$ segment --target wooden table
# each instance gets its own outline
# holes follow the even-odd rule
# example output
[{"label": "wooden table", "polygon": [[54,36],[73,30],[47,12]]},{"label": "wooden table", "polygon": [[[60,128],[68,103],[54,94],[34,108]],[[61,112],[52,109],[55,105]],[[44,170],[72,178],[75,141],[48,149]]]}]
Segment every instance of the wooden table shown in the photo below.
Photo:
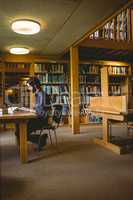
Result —
[{"label": "wooden table", "polygon": [[36,118],[36,114],[35,113],[27,112],[17,112],[13,114],[4,114],[0,116],[0,123],[16,123],[14,124],[18,123],[19,124],[20,140],[20,159],[22,163],[24,163],[28,162],[28,152],[27,135],[27,123],[29,119]]},{"label": "wooden table", "polygon": [[99,106],[99,107],[94,106],[90,108],[89,107],[88,111],[93,113],[94,115],[102,117],[103,125],[103,138],[101,139],[95,138],[94,141],[95,143],[100,145],[106,148],[111,150],[116,153],[121,154],[125,153],[125,149],[115,144],[110,143],[109,139],[110,135],[110,131],[109,126],[111,122],[111,121],[115,120],[116,121],[127,122],[127,118],[129,113],[132,114],[133,114],[133,110],[132,109],[128,110],[128,113],[122,113],[121,113],[114,109],[111,110],[111,108]]}]

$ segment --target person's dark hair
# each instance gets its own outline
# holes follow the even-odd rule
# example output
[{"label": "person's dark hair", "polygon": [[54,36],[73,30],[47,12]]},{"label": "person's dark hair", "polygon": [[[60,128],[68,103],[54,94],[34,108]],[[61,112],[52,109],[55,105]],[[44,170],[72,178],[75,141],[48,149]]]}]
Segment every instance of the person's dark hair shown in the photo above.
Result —
[{"label": "person's dark hair", "polygon": [[27,85],[28,84],[33,88],[32,91],[35,92],[36,92],[36,89],[40,89],[41,91],[41,85],[40,80],[36,77],[29,77],[31,78],[27,81]]}]

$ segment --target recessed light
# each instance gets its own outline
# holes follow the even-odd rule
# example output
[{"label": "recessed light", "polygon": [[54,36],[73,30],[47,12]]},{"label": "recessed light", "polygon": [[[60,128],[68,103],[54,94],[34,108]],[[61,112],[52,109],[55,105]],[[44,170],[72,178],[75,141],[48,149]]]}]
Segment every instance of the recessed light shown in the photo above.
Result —
[{"label": "recessed light", "polygon": [[15,48],[10,48],[10,53],[13,54],[21,55],[22,54],[27,54],[31,51],[27,48],[19,47]]},{"label": "recessed light", "polygon": [[30,20],[26,20],[27,19],[23,20],[18,20],[14,21],[11,25],[12,30],[17,33],[26,35],[30,35],[38,33],[40,30],[40,24],[38,22]]}]

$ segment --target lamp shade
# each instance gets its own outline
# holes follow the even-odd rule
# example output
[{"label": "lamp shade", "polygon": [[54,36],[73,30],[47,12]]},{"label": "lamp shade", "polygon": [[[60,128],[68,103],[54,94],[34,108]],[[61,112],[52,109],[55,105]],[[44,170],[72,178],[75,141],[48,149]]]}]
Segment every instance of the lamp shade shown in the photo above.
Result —
[{"label": "lamp shade", "polygon": [[17,33],[19,34],[30,35],[38,33],[40,30],[40,24],[38,22],[30,20],[18,20],[14,21],[11,25],[12,30]]},{"label": "lamp shade", "polygon": [[22,54],[27,54],[31,51],[27,48],[22,47],[19,47],[15,48],[10,48],[10,53],[13,54],[21,55]]}]

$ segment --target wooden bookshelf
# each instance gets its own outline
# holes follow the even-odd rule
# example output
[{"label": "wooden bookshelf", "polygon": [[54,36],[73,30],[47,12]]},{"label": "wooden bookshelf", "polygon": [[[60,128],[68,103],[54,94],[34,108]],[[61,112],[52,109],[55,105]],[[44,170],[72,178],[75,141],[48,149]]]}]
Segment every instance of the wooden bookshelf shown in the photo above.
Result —
[{"label": "wooden bookshelf", "polygon": [[[130,72],[130,68],[128,64],[126,63],[108,62],[110,61],[105,62],[105,63],[101,61],[101,62],[96,61],[96,63],[92,62],[93,63],[88,62],[89,64],[86,63],[82,64],[79,65],[79,72],[80,98],[80,114],[82,118],[81,122],[82,121],[83,123],[83,118],[85,119],[85,123],[86,123],[87,119],[89,123],[93,122],[94,123],[101,123],[101,119],[96,116],[91,115],[90,112],[88,117],[84,117],[87,115],[86,112],[86,108],[90,103],[90,98],[98,96],[101,96],[101,77],[103,80],[104,76],[103,78],[100,73],[100,69],[105,66],[106,66],[108,77],[108,89],[105,89],[108,91],[108,95],[111,96],[120,96],[126,93],[125,92],[123,89],[124,88],[123,85],[127,83],[126,82],[129,77]],[[91,66],[93,66],[93,68],[91,68],[91,70],[87,69]],[[95,70],[94,68],[95,66],[96,68]]]},{"label": "wooden bookshelf", "polygon": [[80,101],[80,123],[83,124],[94,123],[96,122],[96,118],[92,116],[87,114],[85,110],[87,105],[90,103],[90,97],[95,96],[99,96],[100,94],[100,65],[92,63],[80,63],[79,66],[79,83]]},{"label": "wooden bookshelf", "polygon": [[108,70],[109,82],[109,96],[121,96],[122,94],[122,86],[125,81],[126,81],[129,76],[129,66],[108,66]]},{"label": "wooden bookshelf", "polygon": [[[13,103],[11,102],[10,101],[12,99],[14,103],[16,97],[16,104],[21,104],[19,105],[28,107],[30,106],[29,101],[30,96],[29,98],[28,92],[27,94],[26,92],[24,96],[22,91],[22,93],[20,92],[24,86],[22,83],[23,81],[28,79],[31,65],[31,63],[19,62],[9,62],[3,61],[2,66],[2,70],[4,75],[2,75],[2,77],[4,84],[3,91],[4,89],[3,96],[7,95],[4,101],[8,101],[4,103]],[[27,97],[28,95],[28,99],[27,101]],[[27,91],[27,89],[24,90]],[[18,94],[15,93],[17,92]],[[8,100],[6,99],[9,99],[9,101]],[[19,101],[18,99],[19,97]],[[8,95],[8,98],[7,97]]]},{"label": "wooden bookshelf", "polygon": [[[59,104],[63,105],[63,114],[64,118],[68,116],[69,112],[69,97],[68,78],[68,64],[64,62],[53,62],[55,63],[49,62],[37,62],[35,63],[34,64],[34,74],[38,77],[41,82],[43,90],[47,93],[46,94],[50,96],[52,105],[53,104]],[[67,121],[66,119],[65,121]]]}]

